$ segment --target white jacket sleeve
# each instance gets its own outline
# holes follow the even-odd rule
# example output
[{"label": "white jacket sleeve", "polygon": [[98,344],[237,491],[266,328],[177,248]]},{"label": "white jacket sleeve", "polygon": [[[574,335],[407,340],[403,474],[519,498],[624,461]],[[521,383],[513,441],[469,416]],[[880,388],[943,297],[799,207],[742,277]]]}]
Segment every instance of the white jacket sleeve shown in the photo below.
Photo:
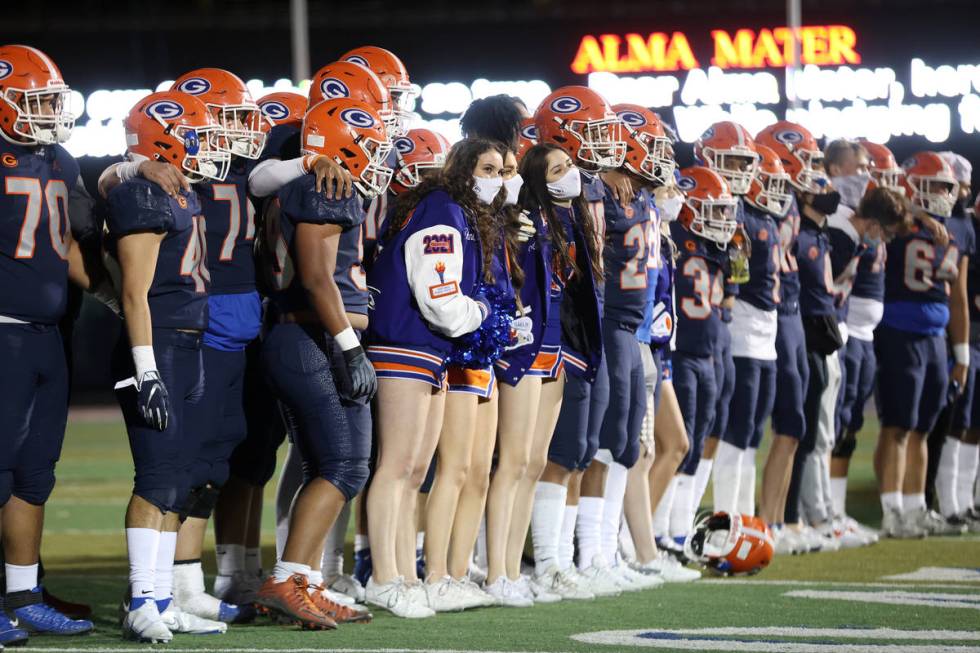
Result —
[{"label": "white jacket sleeve", "polygon": [[435,225],[414,233],[405,243],[405,260],[408,282],[424,319],[435,329],[449,337],[457,337],[476,330],[486,317],[486,306],[464,294],[459,285],[463,273],[462,237],[459,231],[453,227],[445,225]]},{"label": "white jacket sleeve", "polygon": [[299,157],[294,159],[287,160],[269,159],[256,165],[249,175],[249,190],[255,197],[263,197],[273,194],[290,182],[308,173],[306,166],[306,157]]}]

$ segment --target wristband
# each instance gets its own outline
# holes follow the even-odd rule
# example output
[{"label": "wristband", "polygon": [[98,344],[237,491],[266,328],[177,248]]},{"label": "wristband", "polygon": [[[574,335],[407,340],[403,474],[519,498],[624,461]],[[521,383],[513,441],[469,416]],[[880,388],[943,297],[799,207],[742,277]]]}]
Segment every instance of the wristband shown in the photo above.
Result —
[{"label": "wristband", "polygon": [[960,365],[969,366],[970,362],[970,345],[967,343],[952,344],[953,355],[955,362]]},{"label": "wristband", "polygon": [[333,336],[334,340],[342,351],[347,351],[361,346],[356,333],[352,327],[349,327]]},{"label": "wristband", "polygon": [[303,157],[302,161],[302,165],[305,172],[308,173],[311,171],[317,160],[325,155],[319,154],[311,154]]},{"label": "wristband", "polygon": [[135,379],[140,380],[146,372],[157,370],[154,353],[152,345],[144,345],[140,346],[134,346],[131,350],[136,370]]},{"label": "wristband", "polygon": [[121,182],[125,182],[138,176],[139,172],[139,167],[143,161],[123,161],[115,168],[115,172],[118,178]]}]

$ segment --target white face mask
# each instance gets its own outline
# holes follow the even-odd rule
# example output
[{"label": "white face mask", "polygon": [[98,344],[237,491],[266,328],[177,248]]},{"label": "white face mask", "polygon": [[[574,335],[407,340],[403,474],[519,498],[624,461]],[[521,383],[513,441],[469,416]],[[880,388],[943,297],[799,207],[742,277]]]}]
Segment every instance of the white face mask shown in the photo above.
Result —
[{"label": "white face mask", "polygon": [[474,176],[474,190],[479,200],[488,205],[492,203],[504,184],[502,177],[499,176],[490,178]]},{"label": "white face mask", "polygon": [[581,174],[578,168],[571,168],[558,180],[553,182],[547,183],[547,188],[552,198],[556,200],[568,200],[580,197],[582,186]]},{"label": "white face mask", "polygon": [[515,174],[513,177],[504,181],[503,185],[506,190],[506,198],[504,202],[505,205],[516,205],[517,203],[520,190],[523,184],[523,179],[520,174]]},{"label": "white face mask", "polygon": [[676,220],[685,201],[683,195],[674,195],[666,197],[659,197],[655,199],[655,204],[660,214],[662,221],[668,223]]},{"label": "white face mask", "polygon": [[864,195],[867,188],[868,183],[871,179],[870,174],[855,174],[851,175],[830,177],[831,183],[841,196],[841,203],[851,208],[856,209]]}]

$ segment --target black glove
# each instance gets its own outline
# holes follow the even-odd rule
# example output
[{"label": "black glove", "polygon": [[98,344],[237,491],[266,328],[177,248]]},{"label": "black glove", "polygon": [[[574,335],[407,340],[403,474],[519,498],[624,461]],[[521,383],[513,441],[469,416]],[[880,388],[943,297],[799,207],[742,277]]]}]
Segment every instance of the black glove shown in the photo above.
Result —
[{"label": "black glove", "polygon": [[142,377],[137,381],[138,407],[147,425],[159,431],[163,431],[167,429],[169,418],[169,396],[164,384],[156,370],[152,370],[144,373]]},{"label": "black glove", "polygon": [[362,347],[358,346],[351,349],[343,351],[343,354],[351,384],[351,398],[373,397],[377,390],[377,378],[373,366],[367,358]]}]

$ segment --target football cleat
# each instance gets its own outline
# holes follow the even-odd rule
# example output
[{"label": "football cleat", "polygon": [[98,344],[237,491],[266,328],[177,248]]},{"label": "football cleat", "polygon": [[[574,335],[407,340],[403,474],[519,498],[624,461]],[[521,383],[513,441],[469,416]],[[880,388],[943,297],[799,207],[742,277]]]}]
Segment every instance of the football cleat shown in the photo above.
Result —
[{"label": "football cleat", "polygon": [[780,525],[773,528],[775,545],[774,553],[780,555],[799,555],[809,552],[808,545],[802,540],[801,536],[795,529]]},{"label": "football cleat", "polygon": [[495,600],[495,604],[504,607],[525,608],[534,606],[534,600],[523,592],[519,582],[513,581],[504,576],[499,576],[495,582],[484,586],[484,591]]},{"label": "football cleat", "polygon": [[50,593],[46,587],[42,586],[42,601],[67,617],[71,619],[90,619],[92,615],[92,609],[90,605],[70,602],[60,598]]},{"label": "football cleat", "polygon": [[94,626],[90,620],[76,620],[70,619],[51,606],[42,602],[42,588],[38,586],[31,590],[26,590],[9,593],[5,598],[5,604],[11,615],[15,626],[29,633],[35,633],[51,635],[75,635],[84,634],[92,631]]},{"label": "football cleat", "polygon": [[821,551],[837,551],[841,549],[843,545],[837,534],[836,530],[831,522],[826,522],[820,526],[813,529],[818,533],[822,540]]},{"label": "football cleat", "polygon": [[368,579],[365,589],[367,603],[386,609],[396,616],[404,618],[425,618],[434,616],[435,612],[424,603],[424,589],[421,595],[414,591],[410,593],[407,585],[401,576],[383,584],[376,584],[372,578]]},{"label": "football cleat", "polygon": [[372,575],[373,568],[370,548],[366,548],[355,552],[354,561],[354,571],[353,576],[360,584],[366,588],[368,581]]},{"label": "football cleat", "polygon": [[25,630],[18,627],[11,620],[3,609],[2,598],[0,598],[0,645],[13,646],[18,646],[24,644],[28,641],[29,635]]},{"label": "football cleat", "polygon": [[347,596],[355,603],[362,603],[365,599],[365,591],[362,583],[352,575],[342,574],[329,579],[325,579],[325,585],[333,592]]},{"label": "football cleat", "polygon": [[914,517],[917,521],[919,527],[925,531],[930,535],[942,536],[949,535],[960,535],[965,534],[968,530],[968,526],[964,519],[949,519],[945,518],[936,511],[919,509],[914,512]]},{"label": "football cleat", "polygon": [[573,566],[566,570],[560,570],[556,565],[552,565],[543,573],[532,576],[530,582],[532,592],[536,591],[549,594],[556,594],[565,600],[589,600],[594,599],[596,595],[590,590],[587,579],[579,574],[577,569]]},{"label": "football cleat", "polygon": [[624,591],[639,591],[658,588],[664,584],[664,579],[658,575],[645,574],[635,570],[624,562],[611,567],[613,572],[623,579],[624,587]]},{"label": "football cleat", "polygon": [[145,600],[136,610],[129,610],[128,605],[124,605],[124,615],[122,623],[122,635],[124,639],[133,640],[144,643],[168,643],[172,640],[173,636],[171,631],[164,622],[158,610],[158,606],[153,599]]},{"label": "football cleat", "polygon": [[858,534],[868,545],[876,543],[879,539],[878,533],[874,530],[858,522],[851,517],[845,514],[841,519],[842,527]]},{"label": "football cleat", "polygon": [[621,581],[617,575],[612,572],[608,564],[601,555],[596,555],[593,559],[591,565],[584,569],[579,569],[579,573],[585,578],[589,591],[598,597],[619,595],[622,591]]},{"label": "football cleat", "polygon": [[227,624],[218,620],[205,619],[182,610],[175,602],[171,601],[169,606],[160,614],[163,624],[173,633],[182,633],[200,635],[223,634],[227,631]]},{"label": "football cleat", "polygon": [[701,572],[681,565],[677,560],[665,552],[659,552],[658,557],[644,565],[636,564],[633,568],[639,573],[659,576],[666,583],[678,583],[691,582],[701,578]]},{"label": "football cleat", "polygon": [[964,513],[963,517],[966,521],[969,532],[976,533],[980,533],[980,511],[978,511],[974,508],[970,508]]},{"label": "football cleat", "polygon": [[270,576],[263,584],[258,594],[256,602],[261,612],[270,613],[273,617],[300,625],[303,629],[319,630],[336,628],[336,622],[315,605],[307,590],[308,582],[306,577],[298,573],[281,582],[277,582],[274,576]]},{"label": "football cleat", "polygon": [[339,624],[344,623],[368,623],[372,620],[373,616],[368,610],[343,604],[333,600],[327,590],[318,586],[309,586],[308,590],[311,598],[316,607],[323,613]]},{"label": "football cleat", "polygon": [[919,526],[917,515],[892,509],[885,512],[882,521],[882,534],[886,537],[898,539],[919,539],[927,536],[927,532]]},{"label": "football cleat", "polygon": [[238,605],[221,600],[205,592],[204,577],[200,562],[190,564],[180,564],[174,566],[173,575],[173,590],[174,600],[184,612],[194,615],[203,619],[228,623],[245,623],[255,619],[255,610],[250,604]]}]

